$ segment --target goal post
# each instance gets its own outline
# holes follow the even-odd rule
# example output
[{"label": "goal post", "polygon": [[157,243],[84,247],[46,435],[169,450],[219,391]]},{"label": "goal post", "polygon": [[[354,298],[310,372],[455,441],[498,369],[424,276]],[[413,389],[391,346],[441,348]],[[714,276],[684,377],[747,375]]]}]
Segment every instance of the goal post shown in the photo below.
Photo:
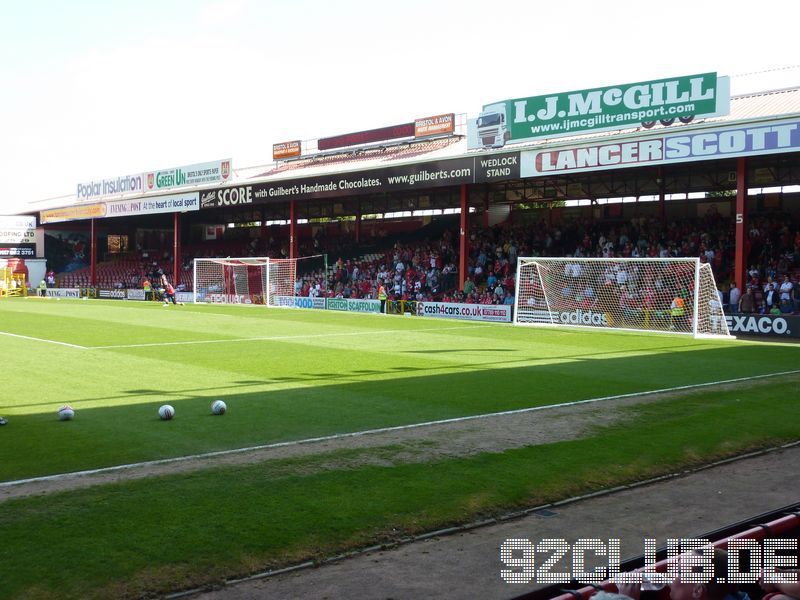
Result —
[{"label": "goal post", "polygon": [[711,267],[695,258],[635,258],[625,259],[520,257],[517,266],[517,281],[514,324],[570,326],[624,330],[689,334],[695,337],[730,335]]},{"label": "goal post", "polygon": [[286,259],[265,257],[205,258],[194,258],[193,275],[194,279],[193,292],[194,303],[247,304],[258,304],[270,306],[280,306],[285,305],[278,302],[278,298],[298,296],[305,281],[320,282],[320,291],[324,291],[327,278],[327,255],[316,255],[308,257]]}]

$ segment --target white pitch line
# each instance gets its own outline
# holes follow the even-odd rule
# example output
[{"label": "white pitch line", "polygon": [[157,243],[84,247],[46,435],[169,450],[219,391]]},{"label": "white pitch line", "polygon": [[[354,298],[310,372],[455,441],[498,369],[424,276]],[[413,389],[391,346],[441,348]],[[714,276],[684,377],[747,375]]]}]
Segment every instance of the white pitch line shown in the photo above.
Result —
[{"label": "white pitch line", "polygon": [[84,350],[88,347],[52,340],[22,335],[5,332],[0,332],[0,335],[42,342],[59,345]]},{"label": "white pitch line", "polygon": [[490,327],[490,325],[470,325],[458,327],[427,328],[404,330],[375,330],[305,335],[270,336],[262,337],[235,338],[223,339],[147,343],[123,345],[91,346],[86,349],[117,349],[182,345],[207,344],[254,341],[275,341],[350,336],[371,335],[395,333],[406,333],[427,332],[450,331]]},{"label": "white pitch line", "polygon": [[365,430],[269,444],[149,461],[46,476],[36,477],[0,483],[0,488],[10,487],[32,483],[62,480],[152,466],[176,463],[192,460],[219,457],[256,451],[309,444],[425,427],[525,413],[606,401],[714,386],[800,373],[800,369],[789,371],[679,386],[654,390],[600,397],[563,403],[468,416],[404,425]]}]

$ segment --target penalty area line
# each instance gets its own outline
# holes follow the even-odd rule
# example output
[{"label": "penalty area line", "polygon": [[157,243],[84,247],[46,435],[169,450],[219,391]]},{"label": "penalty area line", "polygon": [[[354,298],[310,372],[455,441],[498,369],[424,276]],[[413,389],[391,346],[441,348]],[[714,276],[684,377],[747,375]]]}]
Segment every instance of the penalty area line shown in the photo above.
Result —
[{"label": "penalty area line", "polygon": [[59,345],[84,350],[89,348],[84,346],[42,338],[40,338],[5,332],[0,331],[0,335],[41,342]]},{"label": "penalty area line", "polygon": [[762,379],[787,375],[800,374],[799,370],[794,370],[686,385],[660,389],[607,396],[534,407],[459,417],[412,424],[379,428],[261,445],[142,462],[24,479],[4,482],[0,482],[0,489],[40,482],[56,481],[117,472],[139,468],[180,463],[185,461],[207,459],[238,454],[331,441],[412,429],[512,415],[628,398],[654,395],[659,394]]}]

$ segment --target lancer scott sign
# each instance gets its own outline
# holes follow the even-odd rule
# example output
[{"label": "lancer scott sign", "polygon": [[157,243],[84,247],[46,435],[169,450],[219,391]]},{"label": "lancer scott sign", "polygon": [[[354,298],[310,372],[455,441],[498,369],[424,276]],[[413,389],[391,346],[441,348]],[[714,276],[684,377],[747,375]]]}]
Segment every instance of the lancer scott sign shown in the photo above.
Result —
[{"label": "lancer scott sign", "polygon": [[742,127],[721,126],[671,133],[661,130],[660,134],[635,138],[624,141],[549,148],[522,152],[520,173],[522,177],[567,173],[574,173],[649,165],[667,164],[779,153],[794,152],[800,149],[800,120],[776,120]]},{"label": "lancer scott sign", "polygon": [[230,187],[224,187],[200,192],[200,209],[284,201],[288,199],[314,199],[411,189],[418,187],[428,188],[497,181],[520,176],[520,153],[514,152],[487,156],[480,156],[402,165],[394,167],[361,171],[354,173],[343,173]]},{"label": "lancer scott sign", "polygon": [[795,316],[749,315],[726,315],[726,319],[729,330],[732,335],[751,335],[775,337],[790,337],[795,338],[800,337],[800,317]]},{"label": "lancer scott sign", "polygon": [[637,126],[644,122],[679,118],[720,116],[728,114],[730,109],[729,79],[713,72],[538,96],[505,100],[484,105],[478,118],[468,120],[468,148],[502,147],[505,143],[556,137]]}]

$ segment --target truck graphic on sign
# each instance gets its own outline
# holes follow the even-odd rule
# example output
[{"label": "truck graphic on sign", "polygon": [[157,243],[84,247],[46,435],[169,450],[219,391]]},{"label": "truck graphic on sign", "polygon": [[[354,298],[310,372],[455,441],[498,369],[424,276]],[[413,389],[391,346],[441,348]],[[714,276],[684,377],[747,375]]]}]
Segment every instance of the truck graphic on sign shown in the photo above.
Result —
[{"label": "truck graphic on sign", "polygon": [[504,146],[511,138],[511,133],[508,127],[505,102],[485,106],[483,110],[477,118],[477,132],[481,145],[485,148],[499,148]]}]

